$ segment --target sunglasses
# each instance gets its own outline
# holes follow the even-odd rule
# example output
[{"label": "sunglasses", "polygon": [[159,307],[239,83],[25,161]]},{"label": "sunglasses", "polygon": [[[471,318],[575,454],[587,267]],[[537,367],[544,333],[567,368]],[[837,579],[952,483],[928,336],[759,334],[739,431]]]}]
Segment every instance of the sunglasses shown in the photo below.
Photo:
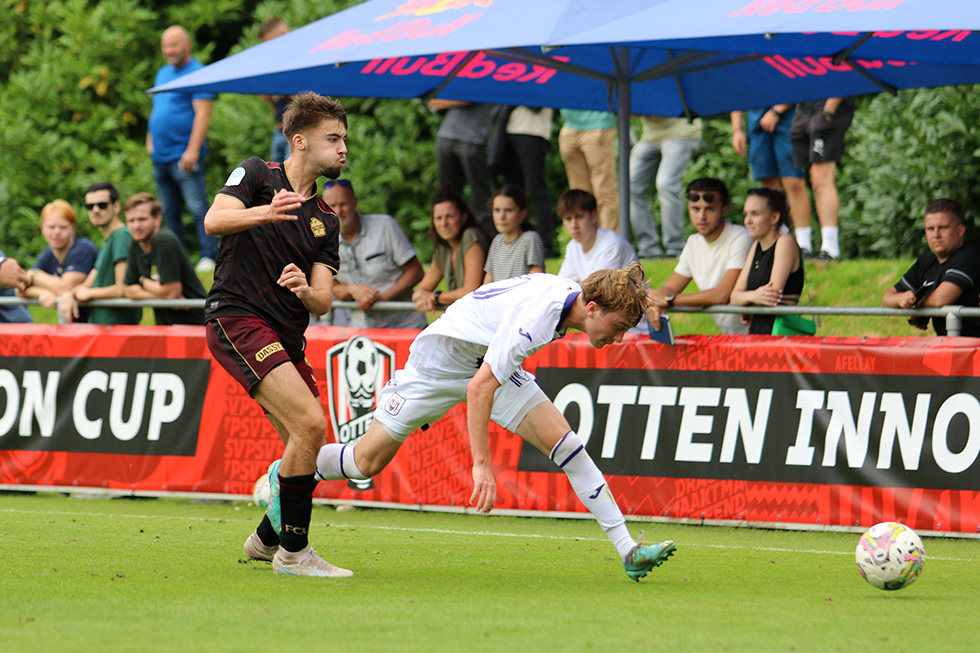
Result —
[{"label": "sunglasses", "polygon": [[101,210],[106,210],[110,206],[111,202],[97,202],[93,203],[85,203],[85,208],[90,211],[94,210],[97,206]]},{"label": "sunglasses", "polygon": [[339,179],[335,180],[328,180],[324,185],[324,190],[331,188],[336,185],[350,189],[353,191],[352,183],[346,179]]},{"label": "sunglasses", "polygon": [[703,198],[705,202],[709,204],[713,203],[718,196],[712,192],[704,192],[700,193],[695,191],[688,191],[685,196],[689,202],[698,202]]}]

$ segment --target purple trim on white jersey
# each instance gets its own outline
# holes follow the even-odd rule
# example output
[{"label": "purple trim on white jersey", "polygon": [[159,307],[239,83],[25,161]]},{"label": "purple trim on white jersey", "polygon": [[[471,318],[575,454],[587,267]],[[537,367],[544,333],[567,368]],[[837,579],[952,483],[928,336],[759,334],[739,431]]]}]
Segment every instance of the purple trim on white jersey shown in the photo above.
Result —
[{"label": "purple trim on white jersey", "polygon": [[560,315],[560,319],[555,331],[560,331],[565,320],[571,311],[577,299],[581,293],[581,291],[576,291],[571,293],[566,297],[562,311]]}]

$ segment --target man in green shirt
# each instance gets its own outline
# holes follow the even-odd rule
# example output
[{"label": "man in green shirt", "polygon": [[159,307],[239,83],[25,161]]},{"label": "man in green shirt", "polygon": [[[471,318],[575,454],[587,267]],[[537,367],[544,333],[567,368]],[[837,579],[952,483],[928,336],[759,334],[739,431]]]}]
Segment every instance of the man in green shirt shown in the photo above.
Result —
[{"label": "man in green shirt", "polygon": [[[126,273],[128,252],[132,239],[120,218],[119,191],[109,182],[97,182],[88,187],[85,193],[85,204],[91,224],[98,229],[104,240],[93,268],[83,283],[63,293],[59,303],[59,312],[64,322],[70,323],[79,318],[81,311],[80,305],[94,299],[124,298],[123,281]],[[88,323],[112,325],[123,324],[139,324],[142,317],[142,307],[113,308],[105,307],[93,307],[88,309]]]},{"label": "man in green shirt", "polygon": [[[205,299],[207,294],[177,236],[170,230],[162,226],[162,208],[160,203],[151,193],[138,193],[128,199],[125,205],[126,224],[133,241],[130,246],[124,283],[124,296],[134,299]],[[195,309],[160,307],[154,307],[156,325],[192,324],[204,325],[204,307]]]}]

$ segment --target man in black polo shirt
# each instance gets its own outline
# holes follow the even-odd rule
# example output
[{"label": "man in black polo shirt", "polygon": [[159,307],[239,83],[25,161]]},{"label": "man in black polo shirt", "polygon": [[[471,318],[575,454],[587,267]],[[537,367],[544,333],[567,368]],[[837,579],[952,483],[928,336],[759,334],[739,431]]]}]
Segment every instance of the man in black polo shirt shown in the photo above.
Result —
[{"label": "man in black polo shirt", "polygon": [[[964,243],[965,229],[963,208],[958,201],[942,198],[931,202],[925,209],[925,232],[930,252],[919,257],[897,284],[885,291],[881,305],[892,308],[940,307],[954,304],[975,307],[980,299],[980,246]],[[961,336],[980,337],[980,319],[963,317]],[[933,317],[932,322],[938,336],[947,335],[945,318]],[[927,318],[914,318],[909,322],[923,330],[927,328]]]},{"label": "man in black polo shirt", "polygon": [[[127,259],[127,270],[123,281],[125,297],[136,300],[151,299],[204,299],[206,293],[180,241],[172,231],[162,225],[162,209],[160,203],[151,193],[136,193],[128,199],[124,206],[127,227],[132,238]],[[204,322],[204,312],[201,308],[189,309],[154,307],[154,313],[156,325],[192,324],[201,326]]]},{"label": "man in black polo shirt", "polygon": [[206,302],[206,340],[214,358],[260,403],[286,446],[281,460],[270,465],[269,480],[273,495],[266,517],[243,544],[248,559],[272,561],[275,573],[325,577],[351,576],[352,572],[336,567],[318,556],[308,542],[317,453],[325,441],[326,421],[313,371],[303,351],[310,312],[321,316],[331,308],[333,280],[339,269],[337,217],[317,193],[316,178],[337,179],[346,160],[347,121],[343,106],[328,98],[309,92],[297,95],[285,113],[283,129],[290,144],[290,156],[283,162],[265,162],[256,156],[245,160],[233,170],[205,217],[205,228],[210,235],[222,236],[214,282]]}]

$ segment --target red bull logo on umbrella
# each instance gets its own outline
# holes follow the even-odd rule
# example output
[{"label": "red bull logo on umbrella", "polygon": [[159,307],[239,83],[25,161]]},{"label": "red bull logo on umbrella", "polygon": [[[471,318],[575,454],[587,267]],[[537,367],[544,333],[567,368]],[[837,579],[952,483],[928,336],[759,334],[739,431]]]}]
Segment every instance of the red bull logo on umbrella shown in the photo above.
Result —
[{"label": "red bull logo on umbrella", "polygon": [[482,12],[469,12],[457,16],[457,11],[447,18],[453,19],[441,22],[427,16],[451,10],[462,10],[470,7],[483,8],[492,6],[492,0],[411,0],[397,7],[395,11],[377,18],[376,22],[391,18],[406,17],[391,26],[372,32],[366,33],[358,29],[346,30],[311,49],[311,53],[315,52],[335,50],[377,42],[388,42],[406,39],[412,40],[434,38],[440,38],[458,30],[483,16]]},{"label": "red bull logo on umbrella", "polygon": [[487,8],[493,5],[493,0],[410,0],[400,5],[392,12],[379,17],[375,21],[396,17],[417,16],[425,16],[451,10],[465,9],[471,7]]}]

